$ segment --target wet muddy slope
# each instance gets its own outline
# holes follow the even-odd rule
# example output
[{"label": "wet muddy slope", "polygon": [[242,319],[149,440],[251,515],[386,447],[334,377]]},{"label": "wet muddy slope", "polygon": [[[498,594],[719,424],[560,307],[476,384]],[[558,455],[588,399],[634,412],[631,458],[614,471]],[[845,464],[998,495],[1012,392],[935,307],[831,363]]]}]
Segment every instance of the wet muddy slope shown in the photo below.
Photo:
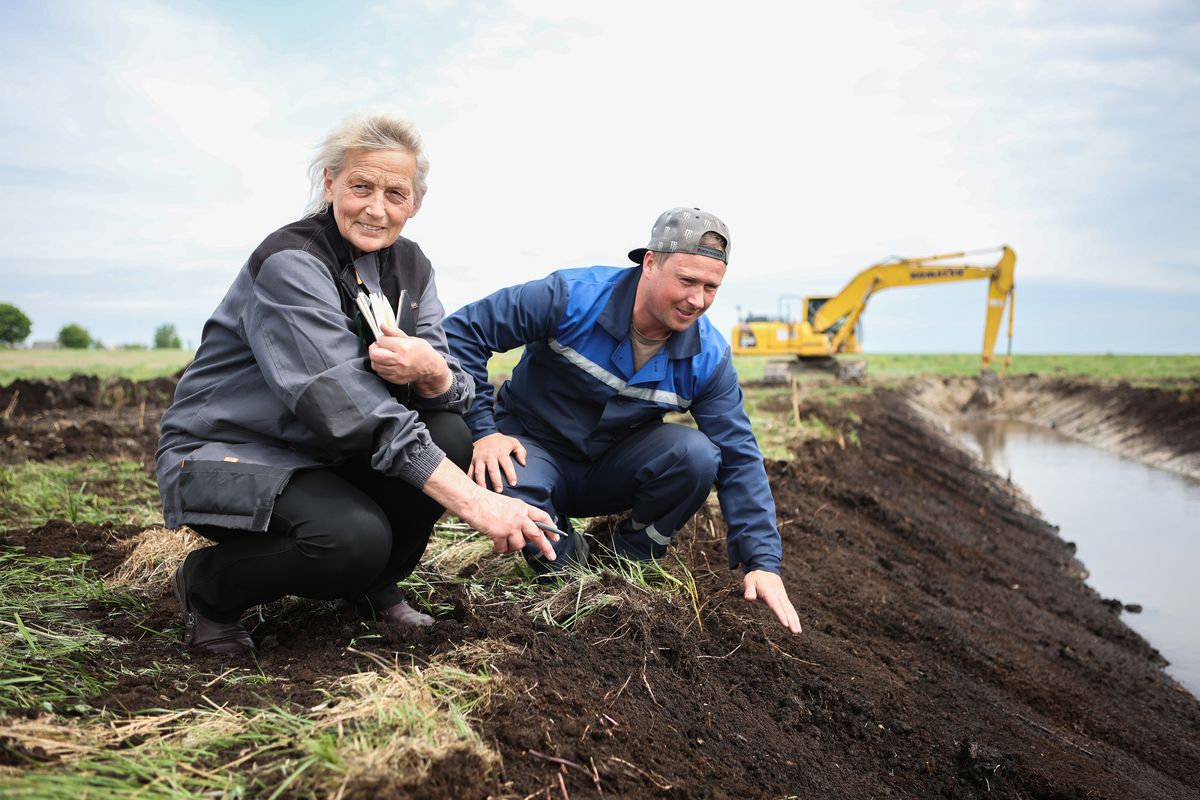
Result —
[{"label": "wet muddy slope", "polygon": [[[1078,379],[1044,379],[1033,376],[1015,376],[1005,380],[1001,400],[992,408],[968,408],[965,413],[1026,421],[1052,428],[1076,440],[1158,467],[1200,479],[1200,385],[1193,381],[1172,381],[1163,388],[1141,388],[1122,383],[1101,386]],[[905,389],[917,402],[941,414],[962,414],[975,388],[975,381],[959,378],[915,380]]]},{"label": "wet muddy slope", "polygon": [[[806,410],[844,434],[841,439],[798,443],[790,460],[768,463],[785,545],[784,576],[806,628],[798,638],[786,635],[759,606],[747,606],[725,564],[724,528],[715,505],[702,512],[679,537],[675,550],[697,578],[699,609],[680,597],[604,607],[569,632],[545,624],[515,605],[477,602],[461,591],[446,590],[454,612],[412,641],[362,640],[355,648],[422,659],[467,641],[490,649],[499,692],[476,716],[483,741],[502,756],[490,774],[470,769],[436,787],[402,787],[377,796],[413,797],[728,798],[1194,798],[1200,795],[1200,704],[1162,672],[1162,658],[1082,582],[1072,546],[918,412],[903,392],[881,391],[839,409],[820,404]],[[370,666],[346,647],[361,628],[321,606],[294,605],[255,628],[262,670],[276,681],[257,687],[211,685],[220,664],[184,657],[170,644],[143,631],[175,626],[173,602],[162,597],[141,620],[85,608],[113,635],[137,641],[109,659],[195,665],[197,678],[125,679],[92,705],[115,710],[192,705],[203,695],[214,702],[312,705],[320,682]],[[0,534],[0,542],[46,552],[88,552],[100,571],[115,563],[109,549],[124,530],[55,524]],[[23,423],[16,414],[6,423],[19,438]]]}]

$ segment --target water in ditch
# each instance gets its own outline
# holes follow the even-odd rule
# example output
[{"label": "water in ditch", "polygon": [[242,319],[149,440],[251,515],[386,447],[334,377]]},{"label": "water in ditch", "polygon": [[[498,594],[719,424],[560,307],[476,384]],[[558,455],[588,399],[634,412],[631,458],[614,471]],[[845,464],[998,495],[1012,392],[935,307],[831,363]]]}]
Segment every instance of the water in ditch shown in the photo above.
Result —
[{"label": "water in ditch", "polygon": [[1044,518],[1059,527],[1062,538],[1077,543],[1077,557],[1091,573],[1088,582],[1100,595],[1143,606],[1142,614],[1123,612],[1123,619],[1171,661],[1166,671],[1196,696],[1200,696],[1200,516],[1200,482],[1129,460],[1068,438],[1048,428],[1018,422],[994,420],[958,420],[951,427],[1000,477],[1008,477],[1027,494]]}]

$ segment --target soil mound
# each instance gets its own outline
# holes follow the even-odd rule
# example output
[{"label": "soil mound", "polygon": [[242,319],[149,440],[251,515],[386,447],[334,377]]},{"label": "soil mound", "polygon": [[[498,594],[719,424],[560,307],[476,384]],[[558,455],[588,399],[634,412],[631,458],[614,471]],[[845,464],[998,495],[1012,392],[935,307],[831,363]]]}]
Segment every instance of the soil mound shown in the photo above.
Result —
[{"label": "soil mound", "polygon": [[145,403],[150,406],[166,406],[171,402],[178,378],[161,378],[137,382],[124,378],[101,379],[95,376],[77,374],[65,381],[43,380],[18,380],[5,387],[0,387],[0,409],[7,410],[6,416],[24,416],[52,410],[106,408]]},{"label": "soil mound", "polygon": [[0,390],[0,463],[81,459],[85,458],[128,459],[151,464],[158,444],[160,418],[173,398],[177,377],[135,382],[124,378],[100,379],[94,376],[75,375],[67,381],[19,380]]},{"label": "soil mound", "polygon": [[10,419],[0,418],[0,462],[9,464],[27,461],[51,461],[96,458],[105,460],[126,459],[153,465],[153,457],[158,445],[161,410],[143,410],[138,407],[92,409],[85,415],[76,410],[53,410]]}]

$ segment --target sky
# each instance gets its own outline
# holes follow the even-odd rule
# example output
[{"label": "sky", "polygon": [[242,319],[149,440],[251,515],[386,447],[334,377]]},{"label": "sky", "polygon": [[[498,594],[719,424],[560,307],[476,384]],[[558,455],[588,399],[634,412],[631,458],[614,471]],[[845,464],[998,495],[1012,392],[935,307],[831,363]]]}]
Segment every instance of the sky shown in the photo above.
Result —
[{"label": "sky", "polygon": [[[509,284],[539,278],[559,267],[627,263],[625,252],[645,244],[657,214],[677,205],[705,208],[728,222],[732,239],[730,267],[709,317],[726,333],[744,312],[775,313],[781,295],[832,294],[859,270],[885,259],[1010,245],[1018,253],[1014,353],[1200,353],[1200,5],[1193,0],[1128,2],[744,2],[579,2],[556,0],[375,2],[357,5],[308,2],[79,2],[7,0],[0,7],[0,237],[0,301],[16,304],[34,320],[32,339],[54,339],[61,325],[77,321],[108,345],[151,342],[156,326],[173,322],[186,343],[199,345],[202,326],[257,242],[305,212],[308,165],[320,141],[354,110],[383,106],[398,109],[420,126],[432,165],[425,204],[403,231],[431,257],[447,311]],[[975,283],[893,290],[874,297],[863,319],[867,352],[971,352],[980,348],[987,286]]]}]

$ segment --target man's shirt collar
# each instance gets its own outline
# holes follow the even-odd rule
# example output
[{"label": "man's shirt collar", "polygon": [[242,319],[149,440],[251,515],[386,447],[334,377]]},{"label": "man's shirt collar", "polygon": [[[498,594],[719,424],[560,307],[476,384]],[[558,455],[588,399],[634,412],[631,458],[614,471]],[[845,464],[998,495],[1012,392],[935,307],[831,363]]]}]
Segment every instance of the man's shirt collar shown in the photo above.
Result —
[{"label": "man's shirt collar", "polygon": [[[608,302],[596,322],[618,341],[629,340],[634,303],[637,290],[643,270],[641,266],[626,269],[618,278]],[[683,331],[674,332],[663,347],[670,359],[680,359],[693,357],[701,352],[701,342],[699,330],[700,318]]]}]

